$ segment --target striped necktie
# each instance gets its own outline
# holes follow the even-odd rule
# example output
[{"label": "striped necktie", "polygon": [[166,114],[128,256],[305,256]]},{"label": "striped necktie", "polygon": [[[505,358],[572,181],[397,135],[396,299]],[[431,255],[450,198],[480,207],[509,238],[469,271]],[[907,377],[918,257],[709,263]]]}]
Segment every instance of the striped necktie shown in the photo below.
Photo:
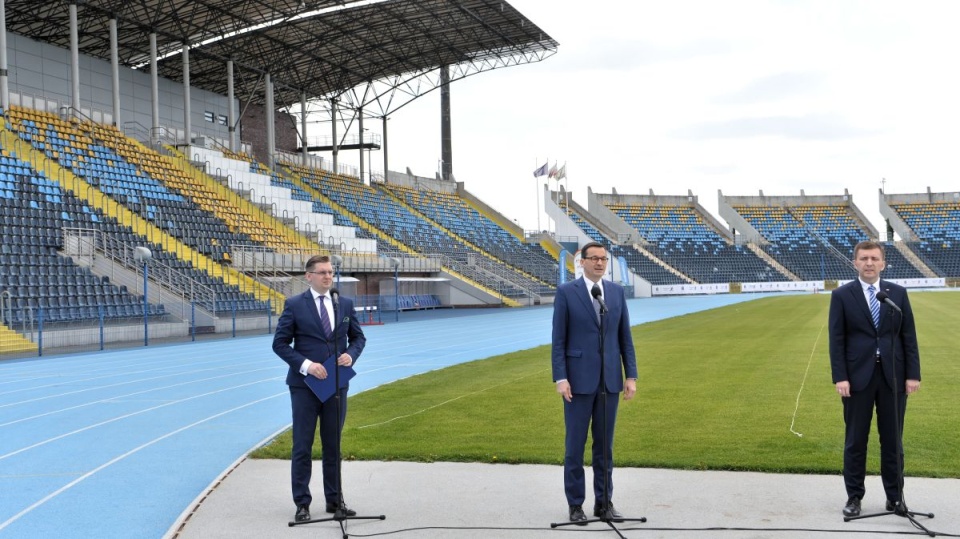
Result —
[{"label": "striped necktie", "polygon": [[321,326],[325,337],[330,338],[332,335],[332,328],[329,315],[325,306],[325,296],[317,296],[320,301],[319,309],[321,322]]},{"label": "striped necktie", "polygon": [[876,289],[873,285],[869,285],[867,289],[869,298],[869,305],[873,321],[876,328],[879,328],[880,320],[880,305],[877,299],[876,294]]}]

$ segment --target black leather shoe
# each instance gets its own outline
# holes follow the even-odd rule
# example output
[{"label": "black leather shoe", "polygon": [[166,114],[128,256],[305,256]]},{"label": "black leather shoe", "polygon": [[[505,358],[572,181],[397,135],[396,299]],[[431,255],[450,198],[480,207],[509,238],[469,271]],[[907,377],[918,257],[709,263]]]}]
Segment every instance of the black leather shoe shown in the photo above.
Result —
[{"label": "black leather shoe", "polygon": [[886,511],[890,511],[894,512],[898,514],[905,514],[907,510],[906,506],[899,501],[894,501],[887,499],[885,507]]},{"label": "black leather shoe", "polygon": [[296,512],[295,517],[295,522],[302,522],[311,520],[311,514],[310,516],[309,506],[305,505],[299,505]]},{"label": "black leather shoe", "polygon": [[594,506],[594,511],[593,513],[595,517],[605,518],[616,521],[623,518],[622,514],[617,511],[612,503],[605,505],[597,503]]},{"label": "black leather shoe", "polygon": [[[344,504],[340,506],[341,513],[345,516],[356,516],[356,511],[350,509]],[[326,512],[332,514],[337,512],[338,507],[336,503],[332,503],[328,502],[326,505]]]},{"label": "black leather shoe", "polygon": [[578,524],[576,525],[586,525],[587,518],[583,510],[581,505],[569,505],[569,520]]},{"label": "black leather shoe", "polygon": [[861,512],[861,502],[860,498],[855,496],[851,496],[847,501],[845,506],[842,511],[844,516],[850,517],[859,516]]}]

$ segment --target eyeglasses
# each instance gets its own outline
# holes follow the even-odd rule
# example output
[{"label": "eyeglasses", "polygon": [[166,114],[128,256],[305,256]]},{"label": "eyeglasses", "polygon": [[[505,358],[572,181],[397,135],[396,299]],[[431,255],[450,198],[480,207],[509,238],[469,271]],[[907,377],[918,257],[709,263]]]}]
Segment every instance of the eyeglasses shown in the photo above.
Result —
[{"label": "eyeglasses", "polygon": [[307,271],[306,273],[310,274],[314,274],[324,276],[329,276],[333,275],[333,271],[325,270],[327,271]]},{"label": "eyeglasses", "polygon": [[606,263],[609,259],[608,257],[590,256],[592,257],[584,257],[583,260],[588,260],[595,263],[600,262]]}]

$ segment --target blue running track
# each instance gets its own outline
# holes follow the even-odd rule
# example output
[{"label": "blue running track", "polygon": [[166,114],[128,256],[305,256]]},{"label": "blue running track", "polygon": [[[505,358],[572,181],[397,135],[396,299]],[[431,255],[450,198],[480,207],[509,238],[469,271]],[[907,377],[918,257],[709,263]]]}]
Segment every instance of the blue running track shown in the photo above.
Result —
[{"label": "blue running track", "polygon": [[[182,514],[219,477],[250,450],[290,425],[289,397],[284,381],[286,366],[271,350],[272,335],[254,337],[0,362],[0,538],[158,538],[166,534]],[[350,383],[353,394],[413,375],[461,363],[550,343],[551,307],[473,311],[467,315],[365,327],[369,344],[357,364],[358,376]],[[629,301],[632,323],[637,324],[764,297],[758,294],[641,299]]]}]

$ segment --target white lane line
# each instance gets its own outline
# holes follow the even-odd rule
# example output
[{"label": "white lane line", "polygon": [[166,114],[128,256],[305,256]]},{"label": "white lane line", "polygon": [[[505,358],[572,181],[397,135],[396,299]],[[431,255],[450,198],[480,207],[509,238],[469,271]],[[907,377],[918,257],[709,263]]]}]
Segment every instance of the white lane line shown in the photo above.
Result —
[{"label": "white lane line", "polygon": [[0,423],[0,427],[4,427],[9,425],[40,418],[84,407],[97,404],[116,401],[116,400],[152,392],[185,386],[192,384],[227,378],[251,373],[261,371],[276,370],[272,368],[264,368],[251,371],[245,371],[218,376],[191,380],[171,385],[155,387],[141,391],[114,396],[106,398],[55,410],[48,412],[22,418],[5,423]]},{"label": "white lane line", "polygon": [[21,453],[70,436],[125,419],[177,404],[241,388],[255,385],[270,381],[282,380],[286,377],[273,377],[235,386],[225,388],[214,391],[196,395],[133,412],[119,416],[53,437],[22,448],[0,456],[0,461]]},{"label": "white lane line", "polygon": [[34,503],[0,524],[0,530],[2,530],[32,511],[85,480],[112,465],[144,449],[170,437],[197,426],[241,409],[282,396],[287,396],[289,392],[283,392],[247,403],[213,415],[180,428],[154,439],[118,456],[86,473]]}]

